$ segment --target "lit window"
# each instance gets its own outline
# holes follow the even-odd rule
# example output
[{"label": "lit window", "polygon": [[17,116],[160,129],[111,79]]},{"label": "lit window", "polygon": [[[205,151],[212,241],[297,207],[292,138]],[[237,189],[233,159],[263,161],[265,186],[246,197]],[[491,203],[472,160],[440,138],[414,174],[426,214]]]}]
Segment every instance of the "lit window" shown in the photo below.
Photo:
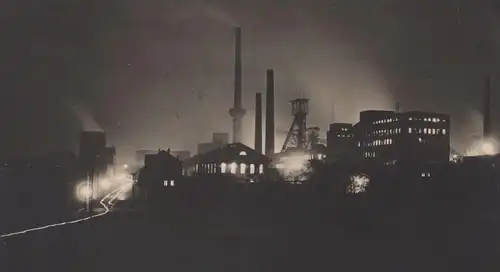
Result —
[{"label": "lit window", "polygon": [[424,134],[427,134],[427,128],[424,128],[423,130]]},{"label": "lit window", "polygon": [[199,169],[199,165],[197,163],[195,166],[195,170],[197,173]]},{"label": "lit window", "polygon": [[421,144],[423,141],[423,139],[422,138],[418,138],[418,139]]},{"label": "lit window", "polygon": [[175,181],[173,180],[170,181],[170,186],[173,186],[171,187],[175,186]]},{"label": "lit window", "polygon": [[436,133],[436,129],[433,128],[432,130],[432,134],[435,135]]},{"label": "lit window", "polygon": [[220,167],[221,169],[221,173],[226,173],[227,165],[226,163],[221,163]]},{"label": "lit window", "polygon": [[242,151],[238,154],[241,156],[245,156],[248,154],[244,151]]},{"label": "lit window", "polygon": [[232,163],[230,167],[231,168],[230,170],[232,174],[236,174],[237,166],[237,164],[236,163]]},{"label": "lit window", "polygon": [[264,172],[264,167],[261,163],[259,166],[259,174],[263,174]]},{"label": "lit window", "polygon": [[255,165],[254,164],[250,164],[250,174],[254,174],[255,172]]},{"label": "lit window", "polygon": [[446,129],[443,129],[442,132],[444,136],[446,133]]},{"label": "lit window", "polygon": [[242,174],[242,175],[246,173],[246,164],[242,163],[240,165],[240,174]]},{"label": "lit window", "polygon": [[392,139],[389,139],[389,144],[392,144]]},{"label": "lit window", "polygon": [[358,147],[361,147],[361,143],[362,142],[358,141]]},{"label": "lit window", "polygon": [[411,117],[409,117],[410,122],[412,120],[414,119]]},{"label": "lit window", "polygon": [[169,186],[169,181],[167,180],[164,181],[164,185],[165,187]]},{"label": "lit window", "polygon": [[410,133],[412,133],[412,128],[408,128],[408,133],[412,134]]}]

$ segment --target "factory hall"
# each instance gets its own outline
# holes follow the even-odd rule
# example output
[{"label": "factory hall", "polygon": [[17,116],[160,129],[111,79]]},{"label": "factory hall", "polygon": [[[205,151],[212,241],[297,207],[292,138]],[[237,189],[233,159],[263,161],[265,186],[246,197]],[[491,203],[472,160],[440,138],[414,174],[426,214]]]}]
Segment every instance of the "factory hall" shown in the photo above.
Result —
[{"label": "factory hall", "polygon": [[266,156],[243,144],[239,143],[234,143],[221,146],[206,153],[199,154],[185,161],[184,164],[185,174],[190,175],[230,174],[237,175],[243,177],[250,177],[265,173],[265,170],[268,166],[269,160]]}]

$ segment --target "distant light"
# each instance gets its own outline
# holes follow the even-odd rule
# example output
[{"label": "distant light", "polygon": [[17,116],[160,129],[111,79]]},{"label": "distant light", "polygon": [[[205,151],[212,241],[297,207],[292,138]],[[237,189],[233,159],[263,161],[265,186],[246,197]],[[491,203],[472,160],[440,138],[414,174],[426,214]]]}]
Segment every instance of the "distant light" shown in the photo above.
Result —
[{"label": "distant light", "polygon": [[496,153],[496,149],[494,144],[490,141],[484,141],[481,146],[481,148],[484,154],[489,155],[494,155]]},{"label": "distant light", "polygon": [[124,164],[123,167],[124,169],[128,169],[129,165],[128,164]]},{"label": "distant light", "polygon": [[93,197],[93,191],[89,182],[85,181],[86,182],[81,182],[81,183],[77,185],[77,187],[76,191],[78,199],[82,201],[86,201]]},{"label": "distant light", "polygon": [[358,174],[360,175],[354,175],[350,177],[350,183],[347,189],[347,193],[353,194],[357,194],[365,192],[370,182],[370,181],[369,177],[363,174]]}]

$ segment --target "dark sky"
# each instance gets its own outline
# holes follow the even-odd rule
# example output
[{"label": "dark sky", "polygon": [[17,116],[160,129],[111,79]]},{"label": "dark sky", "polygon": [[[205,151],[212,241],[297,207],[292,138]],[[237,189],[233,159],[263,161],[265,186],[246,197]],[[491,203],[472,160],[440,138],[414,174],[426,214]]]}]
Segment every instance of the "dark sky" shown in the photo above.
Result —
[{"label": "dark sky", "polygon": [[[292,121],[288,100],[303,95],[311,99],[310,125],[319,125],[324,132],[330,122],[356,122],[359,111],[365,109],[390,109],[399,100],[404,110],[428,110],[450,113],[452,117],[454,148],[463,149],[480,129],[477,112],[480,108],[482,77],[487,70],[496,75],[495,55],[500,39],[499,5],[493,1],[371,0],[345,0],[335,1],[313,0],[228,0],[224,1],[154,0],[133,1],[129,0],[3,0],[0,5],[0,27],[2,35],[0,65],[1,106],[0,123],[2,127],[0,151],[5,156],[24,152],[37,153],[52,150],[64,150],[75,146],[79,128],[99,126],[107,131],[111,143],[116,144],[123,156],[136,149],[151,148],[195,149],[197,142],[208,141],[213,131],[230,131],[231,122],[227,112],[232,103],[233,63],[232,24],[240,24],[243,28],[244,106],[248,111],[245,121],[245,142],[252,143],[254,94],[265,90],[265,69],[274,67],[276,75],[277,146],[281,146],[285,132]],[[500,86],[500,78],[493,76],[493,103],[498,104],[497,90]],[[494,109],[494,123],[500,111]]]}]

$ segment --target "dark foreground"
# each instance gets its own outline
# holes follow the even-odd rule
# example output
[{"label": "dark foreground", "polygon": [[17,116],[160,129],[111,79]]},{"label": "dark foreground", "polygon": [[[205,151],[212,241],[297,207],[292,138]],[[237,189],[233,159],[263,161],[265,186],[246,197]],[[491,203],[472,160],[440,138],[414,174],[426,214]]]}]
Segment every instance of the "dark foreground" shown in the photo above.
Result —
[{"label": "dark foreground", "polygon": [[420,202],[416,210],[407,203],[381,209],[370,207],[363,201],[336,203],[318,197],[292,201],[251,201],[232,199],[205,202],[202,207],[186,203],[168,207],[154,214],[118,210],[110,215],[96,219],[90,224],[82,223],[6,239],[9,261],[1,271],[89,271],[93,272],[128,271],[362,271],[369,270],[384,271],[493,271],[500,268],[499,221],[488,212],[481,216],[472,209],[462,209],[455,214],[449,213],[453,208],[433,203]]}]

